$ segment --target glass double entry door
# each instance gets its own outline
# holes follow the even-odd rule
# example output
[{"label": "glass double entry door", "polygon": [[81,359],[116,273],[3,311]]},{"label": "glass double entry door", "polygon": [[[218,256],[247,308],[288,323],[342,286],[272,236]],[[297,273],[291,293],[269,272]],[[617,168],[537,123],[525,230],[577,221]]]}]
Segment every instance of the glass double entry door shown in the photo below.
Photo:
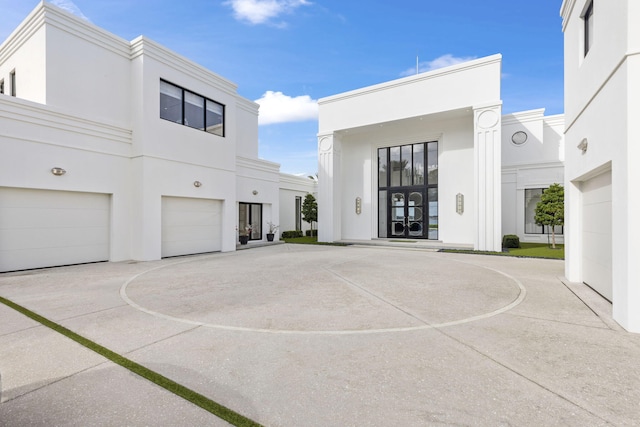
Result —
[{"label": "glass double entry door", "polygon": [[426,197],[426,189],[422,188],[418,189],[407,189],[404,188],[388,191],[389,221],[389,236],[399,238],[428,238],[428,219]]}]

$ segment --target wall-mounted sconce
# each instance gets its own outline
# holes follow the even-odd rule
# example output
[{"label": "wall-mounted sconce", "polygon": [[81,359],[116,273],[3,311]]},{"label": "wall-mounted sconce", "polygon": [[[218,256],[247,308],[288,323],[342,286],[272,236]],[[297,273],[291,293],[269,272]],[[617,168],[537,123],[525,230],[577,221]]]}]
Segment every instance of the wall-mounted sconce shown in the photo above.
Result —
[{"label": "wall-mounted sconce", "polygon": [[197,188],[198,188],[202,186],[202,183],[199,181],[194,181],[193,185]]},{"label": "wall-mounted sconce", "polygon": [[58,167],[54,167],[51,169],[51,173],[56,176],[61,176],[65,174],[66,174],[66,170],[62,168]]},{"label": "wall-mounted sconce", "polygon": [[356,197],[355,202],[355,213],[359,215],[360,215],[362,210],[362,201],[360,197]]},{"label": "wall-mounted sconce", "polygon": [[257,190],[253,190],[252,193],[253,195],[257,195],[258,193],[258,191]]},{"label": "wall-mounted sconce", "polygon": [[582,151],[582,154],[585,154],[588,148],[588,142],[587,138],[583,138],[581,142],[576,147]]},{"label": "wall-mounted sconce", "polygon": [[456,212],[461,215],[464,211],[464,195],[460,193],[459,192],[456,196]]}]

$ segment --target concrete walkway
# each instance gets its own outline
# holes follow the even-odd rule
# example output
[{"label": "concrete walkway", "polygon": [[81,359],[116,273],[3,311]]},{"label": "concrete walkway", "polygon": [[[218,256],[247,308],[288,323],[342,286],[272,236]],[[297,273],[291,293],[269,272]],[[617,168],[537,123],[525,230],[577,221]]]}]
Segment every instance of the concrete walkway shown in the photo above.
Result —
[{"label": "concrete walkway", "polygon": [[[640,425],[640,336],[624,332],[611,319],[611,306],[583,285],[562,282],[562,261],[440,253],[408,248],[350,246],[342,247],[280,244],[236,252],[167,259],[155,262],[104,263],[0,274],[0,295],[267,426],[566,425]],[[227,425],[222,420],[116,365],[59,334],[0,304],[0,426],[102,425]]]}]

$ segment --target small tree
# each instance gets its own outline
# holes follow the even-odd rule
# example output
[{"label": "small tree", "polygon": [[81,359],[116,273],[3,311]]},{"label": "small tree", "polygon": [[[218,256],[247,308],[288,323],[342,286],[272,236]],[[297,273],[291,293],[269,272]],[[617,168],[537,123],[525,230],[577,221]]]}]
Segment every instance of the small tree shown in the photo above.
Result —
[{"label": "small tree", "polygon": [[305,197],[302,207],[302,213],[304,221],[310,223],[311,227],[311,235],[313,235],[313,222],[317,222],[318,210],[317,203],[315,198],[312,194],[308,193]]},{"label": "small tree", "polygon": [[555,226],[564,226],[564,189],[560,184],[554,183],[542,193],[540,202],[536,206],[534,219],[536,224],[551,227],[552,235],[552,248],[556,249],[555,240]]}]

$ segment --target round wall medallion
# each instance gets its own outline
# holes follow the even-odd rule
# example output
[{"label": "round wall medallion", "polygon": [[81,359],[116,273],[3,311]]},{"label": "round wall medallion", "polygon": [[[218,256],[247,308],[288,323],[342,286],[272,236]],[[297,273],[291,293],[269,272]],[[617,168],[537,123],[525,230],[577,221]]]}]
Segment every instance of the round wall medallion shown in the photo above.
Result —
[{"label": "round wall medallion", "polygon": [[491,110],[487,110],[480,113],[478,117],[478,126],[483,129],[489,129],[493,127],[497,124],[499,120],[499,116],[495,111]]},{"label": "round wall medallion", "polygon": [[326,151],[330,151],[332,147],[332,139],[328,137],[325,137],[321,139],[319,144],[320,148],[320,150],[326,152]]},{"label": "round wall medallion", "polygon": [[527,141],[528,137],[528,135],[523,131],[517,131],[512,135],[511,139],[514,145],[522,145]]}]

